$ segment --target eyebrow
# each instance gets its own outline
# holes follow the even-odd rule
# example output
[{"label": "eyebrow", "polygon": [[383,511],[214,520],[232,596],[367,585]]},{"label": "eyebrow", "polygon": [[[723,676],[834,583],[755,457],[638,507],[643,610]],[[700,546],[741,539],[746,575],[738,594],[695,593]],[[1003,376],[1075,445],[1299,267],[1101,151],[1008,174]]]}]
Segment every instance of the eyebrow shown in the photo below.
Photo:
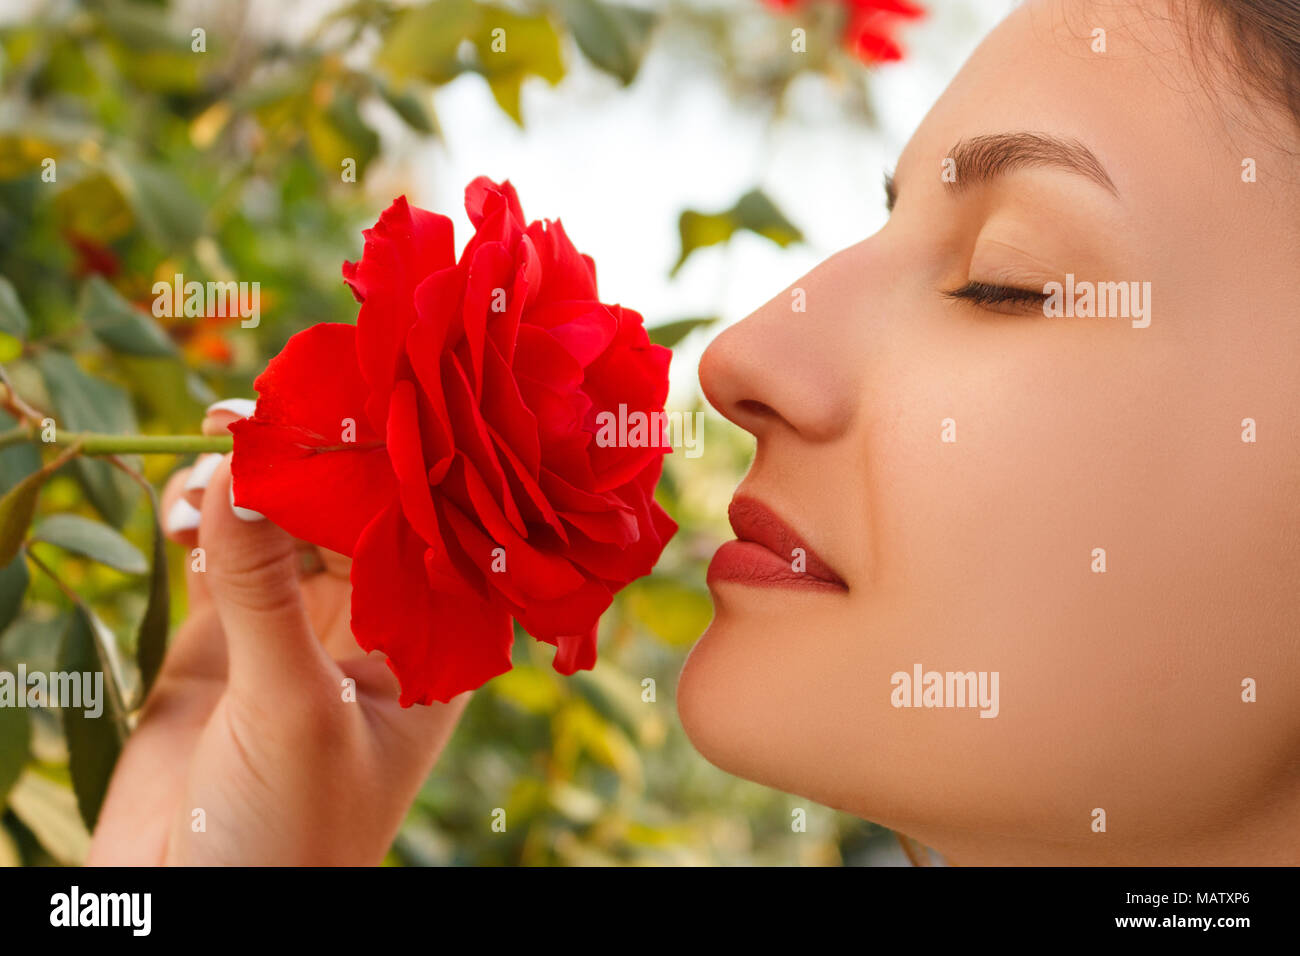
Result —
[{"label": "eyebrow", "polygon": [[[1119,195],[1118,189],[1097,156],[1079,140],[1062,138],[1035,132],[1013,132],[981,135],[959,141],[949,152],[947,158],[953,160],[956,171],[955,181],[944,181],[944,187],[955,194],[970,186],[985,184],[997,178],[1025,168],[1055,168],[1081,175],[1115,195]],[[891,211],[897,199],[897,191],[892,175],[885,176],[886,208]]]},{"label": "eyebrow", "polygon": [[1058,138],[1047,134],[1030,132],[1017,132],[983,135],[959,141],[948,154],[955,162],[957,173],[955,182],[944,184],[956,192],[966,186],[986,183],[998,177],[1023,168],[1055,168],[1078,173],[1118,196],[1118,190],[1096,155],[1079,140]]}]

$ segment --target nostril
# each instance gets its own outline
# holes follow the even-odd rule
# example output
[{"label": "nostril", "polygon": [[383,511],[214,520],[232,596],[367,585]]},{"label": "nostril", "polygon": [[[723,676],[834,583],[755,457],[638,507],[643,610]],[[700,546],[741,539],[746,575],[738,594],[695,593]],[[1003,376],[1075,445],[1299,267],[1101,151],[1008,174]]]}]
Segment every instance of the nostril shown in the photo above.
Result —
[{"label": "nostril", "polygon": [[759,417],[777,417],[777,412],[770,406],[760,401],[749,399],[743,399],[736,403],[737,409],[751,415]]}]

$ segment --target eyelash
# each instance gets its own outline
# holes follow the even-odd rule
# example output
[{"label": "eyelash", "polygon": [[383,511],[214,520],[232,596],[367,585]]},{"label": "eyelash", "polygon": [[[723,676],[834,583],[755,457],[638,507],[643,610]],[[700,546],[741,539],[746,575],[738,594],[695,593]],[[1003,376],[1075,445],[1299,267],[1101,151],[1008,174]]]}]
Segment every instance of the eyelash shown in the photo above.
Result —
[{"label": "eyelash", "polygon": [[1033,305],[1041,305],[1047,295],[1042,291],[999,285],[976,281],[969,281],[958,289],[944,293],[948,298],[968,301],[977,306],[986,306],[1000,304],[1006,304],[1026,306]]},{"label": "eyelash", "polygon": [[[1041,306],[1047,294],[1039,291],[976,281],[971,280],[958,289],[944,293],[948,298],[968,301],[977,306],[984,307],[996,305],[1004,305],[1028,307],[1032,305]],[[886,170],[883,177],[886,210],[891,213],[898,197],[892,171]]]}]

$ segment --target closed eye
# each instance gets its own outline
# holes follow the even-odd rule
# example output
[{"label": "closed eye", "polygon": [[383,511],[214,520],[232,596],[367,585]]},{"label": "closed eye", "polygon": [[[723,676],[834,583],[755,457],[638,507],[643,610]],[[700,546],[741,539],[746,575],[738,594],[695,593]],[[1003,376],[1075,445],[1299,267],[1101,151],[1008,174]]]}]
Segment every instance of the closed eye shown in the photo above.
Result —
[{"label": "closed eye", "polygon": [[1020,288],[976,281],[969,281],[958,289],[943,293],[947,298],[963,300],[982,307],[988,307],[1000,305],[1015,307],[1015,311],[1026,311],[1028,306],[1041,307],[1048,294],[1041,290]]}]

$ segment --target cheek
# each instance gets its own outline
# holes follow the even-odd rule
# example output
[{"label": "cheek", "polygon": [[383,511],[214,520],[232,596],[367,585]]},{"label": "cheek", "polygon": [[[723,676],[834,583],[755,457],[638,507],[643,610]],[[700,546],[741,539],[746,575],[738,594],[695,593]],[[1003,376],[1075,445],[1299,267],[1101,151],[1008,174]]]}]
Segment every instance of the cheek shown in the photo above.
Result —
[{"label": "cheek", "polygon": [[[1094,341],[1087,350],[1070,329],[1055,337],[998,327],[996,348],[962,340],[960,350],[917,349],[920,361],[900,369],[879,420],[892,423],[885,433],[863,439],[882,452],[875,457],[871,513],[880,544],[880,582],[874,597],[901,626],[882,637],[897,649],[897,660],[940,670],[1000,672],[1000,716],[956,730],[941,720],[921,720],[924,749],[936,757],[930,784],[964,766],[964,806],[993,796],[1008,821],[1068,833],[1068,820],[1096,805],[1122,806],[1149,828],[1182,825],[1234,790],[1255,787],[1285,759],[1284,737],[1294,739],[1296,718],[1275,710],[1285,729],[1270,742],[1248,731],[1252,712],[1240,702],[1241,679],[1255,672],[1278,673],[1263,634],[1286,623],[1260,616],[1265,607],[1287,607],[1284,595],[1258,591],[1280,577],[1254,549],[1282,553],[1263,517],[1278,511],[1241,490],[1258,486],[1238,467],[1221,464],[1241,447],[1236,421],[1183,383],[1174,356],[1165,369],[1151,349]],[[948,442],[942,441],[945,418],[953,419]],[[1243,625],[1224,632],[1225,620]]]}]

